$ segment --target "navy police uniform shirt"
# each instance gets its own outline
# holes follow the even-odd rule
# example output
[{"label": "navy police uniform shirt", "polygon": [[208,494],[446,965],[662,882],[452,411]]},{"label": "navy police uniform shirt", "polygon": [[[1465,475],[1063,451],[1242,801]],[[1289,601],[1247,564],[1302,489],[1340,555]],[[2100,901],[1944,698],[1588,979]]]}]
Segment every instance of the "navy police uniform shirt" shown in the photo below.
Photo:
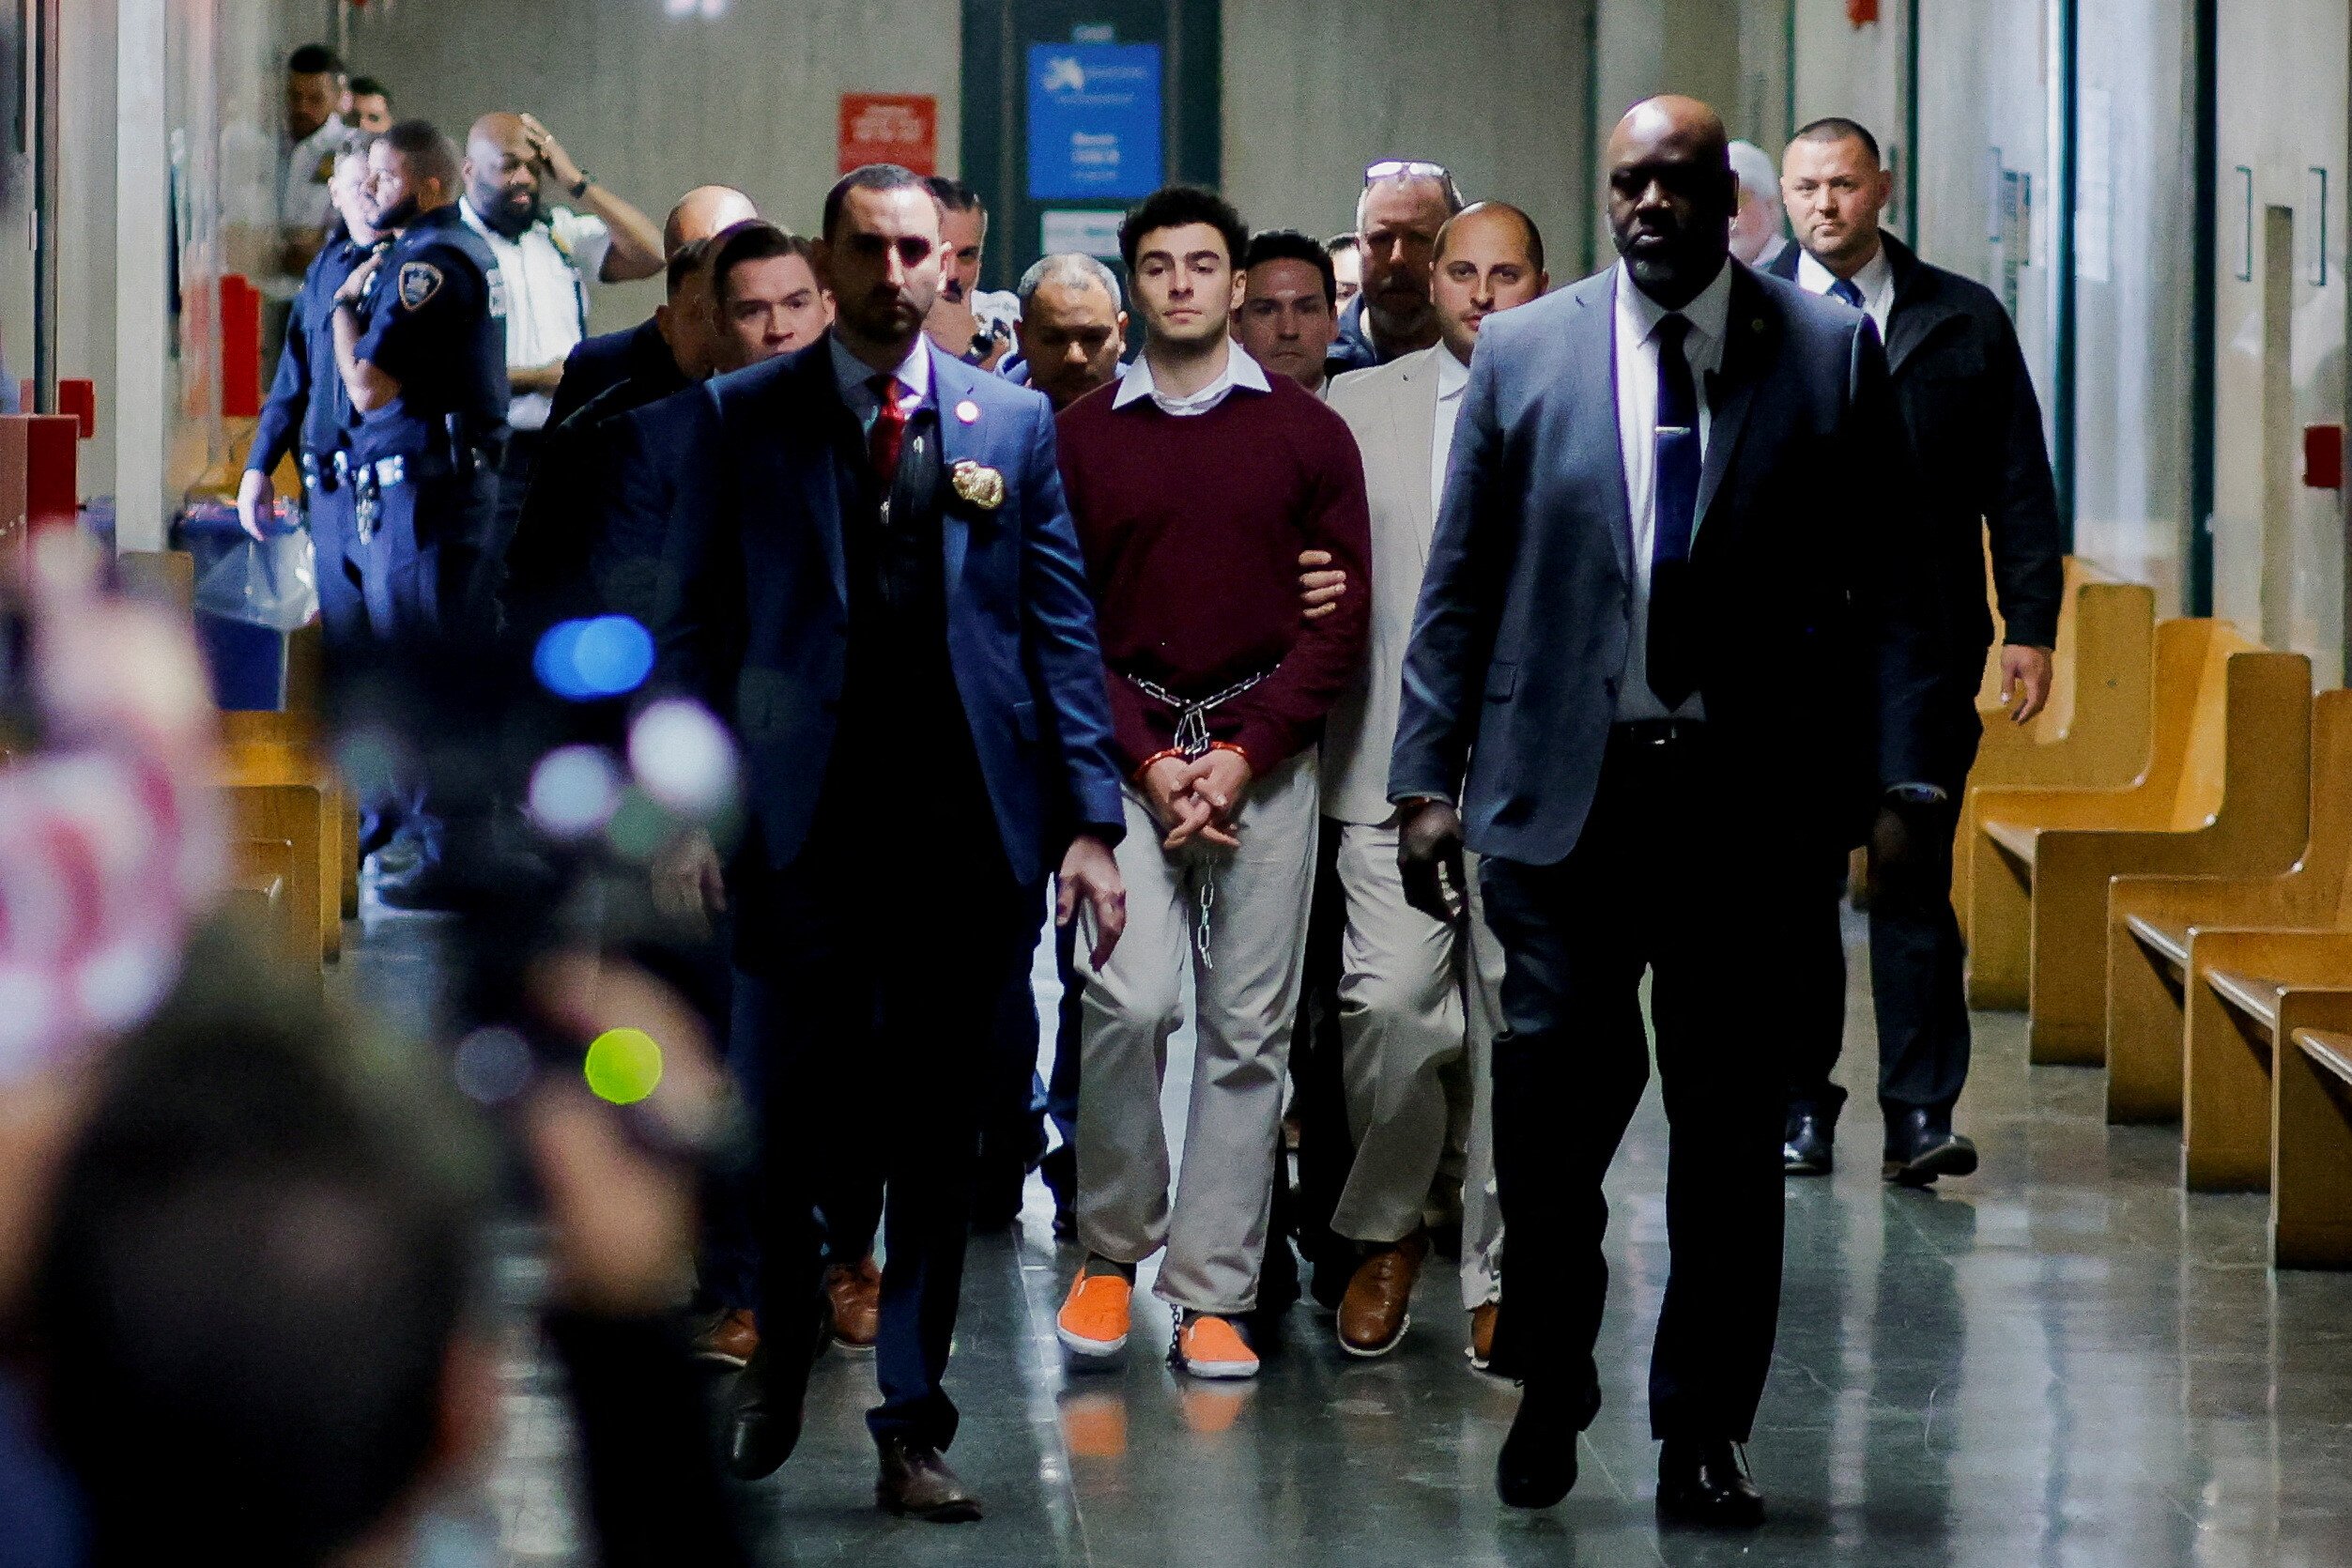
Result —
[{"label": "navy police uniform shirt", "polygon": [[332,315],[334,295],[371,253],[337,224],[312,263],[291,304],[283,349],[270,391],[261,411],[246,468],[269,473],[291,449],[327,455],[346,446],[358,419],[335,362]]},{"label": "navy police uniform shirt", "polygon": [[459,415],[467,440],[486,445],[504,438],[509,395],[505,356],[504,284],[485,244],[464,224],[455,203],[425,212],[401,232],[385,254],[364,301],[364,329],[355,354],[401,384],[401,394],[384,408],[363,416],[353,447],[362,462],[392,455],[447,457],[446,419]]}]

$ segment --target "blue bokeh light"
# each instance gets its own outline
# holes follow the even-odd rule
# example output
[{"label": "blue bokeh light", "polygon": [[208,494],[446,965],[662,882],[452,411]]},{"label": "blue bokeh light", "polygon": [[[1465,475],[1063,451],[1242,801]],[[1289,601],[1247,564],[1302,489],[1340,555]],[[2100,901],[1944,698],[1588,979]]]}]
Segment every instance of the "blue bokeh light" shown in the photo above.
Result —
[{"label": "blue bokeh light", "polygon": [[543,635],[534,652],[533,669],[540,683],[555,695],[575,702],[619,697],[638,688],[650,675],[654,658],[654,642],[646,628],[628,615],[608,615],[558,623]]}]

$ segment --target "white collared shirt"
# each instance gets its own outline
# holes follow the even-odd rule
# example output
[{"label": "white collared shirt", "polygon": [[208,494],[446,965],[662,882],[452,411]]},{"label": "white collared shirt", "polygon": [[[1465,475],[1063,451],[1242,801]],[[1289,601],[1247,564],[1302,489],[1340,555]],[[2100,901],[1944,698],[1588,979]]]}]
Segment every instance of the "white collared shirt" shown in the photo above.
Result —
[{"label": "white collared shirt", "polygon": [[339,115],[331,115],[319,129],[288,148],[280,188],[279,223],[286,229],[324,230],[332,218],[330,186],[331,161],[349,132]]},{"label": "white collared shirt", "polygon": [[[587,316],[586,280],[599,276],[611,242],[609,229],[601,218],[557,207],[512,240],[489,227],[466,197],[460,204],[462,221],[484,240],[499,267],[507,300],[507,364],[510,371],[541,367],[561,361],[585,334]],[[553,399],[546,393],[516,393],[510,405],[509,424],[517,430],[535,431],[545,427]]]},{"label": "white collared shirt", "polygon": [[1226,362],[1213,380],[1187,397],[1162,393],[1154,382],[1146,352],[1138,356],[1123,369],[1112,407],[1115,410],[1147,396],[1166,414],[1177,417],[1196,416],[1210,411],[1237,389],[1270,393],[1270,385],[1262,367],[1237,344],[1228,339]]},{"label": "white collared shirt", "polygon": [[[1655,532],[1655,450],[1659,355],[1656,330],[1668,313],[1636,286],[1621,261],[1615,272],[1613,336],[1618,423],[1630,520],[1635,580],[1629,653],[1617,700],[1617,720],[1704,716],[1696,692],[1670,715],[1649,686],[1646,665],[1652,550]],[[1713,425],[1707,378],[1722,366],[1733,269],[1728,261],[1716,276],[1680,314],[1692,323],[1683,344],[1699,404],[1699,438],[1702,464]],[[1702,519],[1693,516],[1693,544]]]},{"label": "white collared shirt", "polygon": [[[1863,295],[1863,308],[1873,322],[1883,344],[1885,338],[1896,288],[1885,247],[1882,242],[1869,259],[1851,279]],[[1800,252],[1796,279],[1799,286],[1815,295],[1828,296],[1837,278],[1808,252]]]},{"label": "white collared shirt", "polygon": [[1440,513],[1452,445],[1468,378],[1468,366],[1454,356],[1451,348],[1441,344],[1434,351],[1437,381],[1430,479],[1432,517]]},{"label": "white collared shirt", "polygon": [[[826,333],[838,388],[847,407],[858,419],[861,432],[869,434],[880,412],[880,399],[869,383],[878,371],[855,356],[836,333]],[[892,373],[899,387],[896,402],[909,419],[930,399],[932,379],[930,359],[927,349],[928,339],[918,331],[910,351]]]}]

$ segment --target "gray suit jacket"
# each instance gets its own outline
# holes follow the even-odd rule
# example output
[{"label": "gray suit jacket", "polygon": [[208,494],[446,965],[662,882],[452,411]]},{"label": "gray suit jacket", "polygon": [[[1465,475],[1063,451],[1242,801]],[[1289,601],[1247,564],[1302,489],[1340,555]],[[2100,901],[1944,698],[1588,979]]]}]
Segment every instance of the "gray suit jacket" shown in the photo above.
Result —
[{"label": "gray suit jacket", "polygon": [[[1883,786],[1928,778],[1922,720],[1942,660],[1940,620],[1924,607],[1923,530],[1880,345],[1860,315],[1735,263],[1723,369],[1709,384],[1711,421],[1691,566],[1700,695],[1726,763],[1725,810],[1754,815],[1760,830],[1858,843]],[[1451,473],[1407,651],[1389,797],[1461,799],[1468,846],[1483,853],[1536,866],[1558,863],[1576,847],[1593,798],[1629,648],[1633,586],[1632,534],[1616,419],[1612,269],[1483,323],[1454,440]]]},{"label": "gray suit jacket", "polygon": [[1388,794],[1389,762],[1396,730],[1406,650],[1435,526],[1429,485],[1438,371],[1436,356],[1449,352],[1441,344],[1373,369],[1349,373],[1329,383],[1329,404],[1346,421],[1362,454],[1371,518],[1371,619],[1366,658],[1357,682],[1333,707],[1327,720],[1320,774],[1325,815],[1350,823],[1379,824],[1394,815]]}]

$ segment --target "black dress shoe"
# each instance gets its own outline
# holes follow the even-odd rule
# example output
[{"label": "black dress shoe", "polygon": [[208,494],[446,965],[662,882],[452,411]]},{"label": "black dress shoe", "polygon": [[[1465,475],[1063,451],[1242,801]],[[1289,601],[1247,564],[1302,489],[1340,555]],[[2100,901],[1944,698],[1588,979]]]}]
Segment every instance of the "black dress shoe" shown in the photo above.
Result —
[{"label": "black dress shoe", "polygon": [[801,1397],[780,1398],[770,1391],[765,1376],[765,1350],[755,1352],[747,1367],[736,1379],[730,1422],[727,1457],[730,1473],[744,1481],[760,1480],[775,1472],[792,1455],[801,1433],[803,1413]]},{"label": "black dress shoe", "polygon": [[1940,1176],[1971,1176],[1978,1169],[1978,1154],[1972,1141],[1950,1130],[1949,1113],[1913,1108],[1889,1122],[1883,1174],[1887,1181],[1918,1189],[1931,1185]]},{"label": "black dress shoe", "polygon": [[1661,1517],[1671,1522],[1715,1529],[1751,1529],[1763,1523],[1763,1496],[1747,1474],[1742,1451],[1733,1442],[1668,1439],[1662,1445],[1656,1507]]},{"label": "black dress shoe", "polygon": [[1834,1123],[1827,1121],[1812,1107],[1798,1107],[1790,1111],[1784,1141],[1783,1164],[1785,1176],[1828,1176],[1834,1168]]},{"label": "black dress shoe", "polygon": [[875,1491],[877,1504],[889,1513],[938,1523],[975,1522],[982,1516],[981,1500],[963,1484],[937,1450],[906,1437],[894,1435],[878,1438],[880,1467]]},{"label": "black dress shoe", "polygon": [[1497,1461],[1497,1492],[1503,1505],[1523,1509],[1545,1509],[1560,1502],[1574,1487],[1578,1474],[1576,1449],[1578,1435],[1597,1407],[1597,1396],[1580,1400],[1533,1385],[1527,1387]]}]

